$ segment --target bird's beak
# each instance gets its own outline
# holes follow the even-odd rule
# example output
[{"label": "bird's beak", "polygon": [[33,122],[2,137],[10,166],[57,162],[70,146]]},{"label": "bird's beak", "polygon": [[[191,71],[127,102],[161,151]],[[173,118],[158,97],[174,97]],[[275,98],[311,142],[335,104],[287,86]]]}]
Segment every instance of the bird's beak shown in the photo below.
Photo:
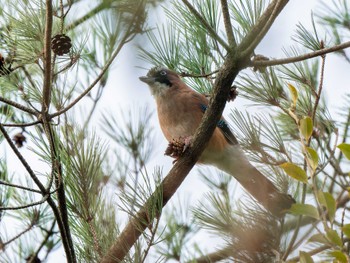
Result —
[{"label": "bird's beak", "polygon": [[143,82],[144,82],[149,85],[151,85],[155,83],[155,78],[153,77],[141,76],[143,77],[139,77],[139,79]]}]

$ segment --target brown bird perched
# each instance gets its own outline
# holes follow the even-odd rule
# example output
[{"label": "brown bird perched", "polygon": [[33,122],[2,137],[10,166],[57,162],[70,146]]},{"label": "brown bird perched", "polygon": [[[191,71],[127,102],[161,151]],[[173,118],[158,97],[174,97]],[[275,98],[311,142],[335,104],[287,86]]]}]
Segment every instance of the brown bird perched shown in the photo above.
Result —
[{"label": "brown bird perched", "polygon": [[[176,158],[182,152],[178,150],[178,145],[181,140],[185,148],[189,146],[191,137],[199,126],[205,111],[208,106],[208,99],[203,95],[194,91],[183,82],[177,73],[163,67],[155,67],[150,70],[146,76],[140,77],[140,80],[148,84],[152,94],[156,100],[159,123],[165,137],[170,143],[170,147],[166,152]],[[296,202],[290,195],[280,192],[274,184],[254,167],[248,160],[238,143],[238,142],[222,116],[206,148],[199,158],[198,163],[212,165],[230,174],[259,202],[268,210],[276,216],[280,216]]]}]

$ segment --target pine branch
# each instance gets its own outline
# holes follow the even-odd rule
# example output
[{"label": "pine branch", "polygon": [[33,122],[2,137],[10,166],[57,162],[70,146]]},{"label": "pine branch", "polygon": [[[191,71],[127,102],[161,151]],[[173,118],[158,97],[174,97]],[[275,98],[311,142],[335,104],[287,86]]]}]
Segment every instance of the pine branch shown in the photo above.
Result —
[{"label": "pine branch", "polygon": [[129,32],[130,28],[129,29],[125,34],[121,42],[112,54],[111,56],[106,63],[99,74],[96,78],[84,92],[83,92],[74,100],[68,105],[64,108],[50,115],[50,119],[51,119],[60,115],[61,115],[66,112],[74,106],[92,90],[102,78],[109,68],[121,50],[123,46],[127,43],[129,36],[131,32]]},{"label": "pine branch", "polygon": [[186,0],[182,0],[182,1],[188,8],[191,12],[202,24],[208,31],[211,36],[212,37],[216,40],[228,51],[232,50],[231,49],[230,47],[217,33],[208,23],[202,16],[194,7],[193,5]]},{"label": "pine branch", "polygon": [[46,19],[44,41],[44,81],[43,86],[42,117],[43,126],[46,136],[47,136],[50,148],[52,171],[52,178],[49,183],[50,188],[54,177],[56,182],[59,215],[60,221],[64,229],[60,229],[63,242],[66,244],[65,249],[68,262],[76,263],[76,258],[72,238],[70,232],[65,192],[61,168],[57,154],[53,132],[50,122],[49,124],[50,117],[48,113],[51,101],[52,76],[53,70],[53,64],[51,60],[51,41],[53,17],[52,0],[46,0]]},{"label": "pine branch", "polygon": [[[25,168],[29,174],[32,179],[36,184],[40,190],[42,195],[44,196],[48,194],[48,191],[40,181],[37,177],[34,172],[29,165],[22,155],[18,150],[14,144],[6,131],[3,126],[3,125],[0,124],[0,130],[4,136],[4,137],[17,157]],[[68,242],[67,243],[66,231],[61,219],[60,213],[55,203],[52,199],[50,195],[47,199],[48,204],[49,204],[52,209],[57,220],[61,235],[62,239],[62,242],[67,256],[70,255],[70,250]],[[73,262],[69,257],[68,257],[67,258],[68,263]]]},{"label": "pine branch", "polygon": [[249,66],[262,67],[270,66],[281,65],[298,62],[306,60],[312,58],[325,55],[326,54],[345,49],[350,47],[350,41],[328,48],[326,48],[294,57],[278,59],[268,60],[258,60],[254,61],[254,60],[250,62]]}]

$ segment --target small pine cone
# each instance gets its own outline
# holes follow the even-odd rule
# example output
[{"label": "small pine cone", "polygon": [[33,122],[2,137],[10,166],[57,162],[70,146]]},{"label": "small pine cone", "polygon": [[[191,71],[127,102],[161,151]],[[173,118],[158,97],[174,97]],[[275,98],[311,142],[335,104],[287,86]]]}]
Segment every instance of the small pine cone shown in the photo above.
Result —
[{"label": "small pine cone", "polygon": [[13,140],[18,148],[19,148],[23,147],[23,143],[26,142],[26,137],[22,134],[24,133],[16,133],[18,134],[14,135]]},{"label": "small pine cone", "polygon": [[174,157],[178,157],[182,155],[184,151],[184,148],[185,144],[183,138],[178,138],[180,139],[173,139],[172,142],[169,142],[168,146],[165,152],[165,156],[166,155]]},{"label": "small pine cone", "polygon": [[51,47],[54,53],[59,56],[69,53],[71,46],[72,48],[71,40],[69,37],[64,34],[58,34],[54,36],[51,41]]},{"label": "small pine cone", "polygon": [[230,102],[230,101],[234,101],[238,95],[237,87],[235,86],[236,85],[232,86],[230,91],[229,94],[227,101]]},{"label": "small pine cone", "polygon": [[12,72],[11,65],[10,63],[8,67],[6,64],[6,61],[4,57],[3,57],[1,53],[0,56],[0,76],[7,75],[8,75]]}]

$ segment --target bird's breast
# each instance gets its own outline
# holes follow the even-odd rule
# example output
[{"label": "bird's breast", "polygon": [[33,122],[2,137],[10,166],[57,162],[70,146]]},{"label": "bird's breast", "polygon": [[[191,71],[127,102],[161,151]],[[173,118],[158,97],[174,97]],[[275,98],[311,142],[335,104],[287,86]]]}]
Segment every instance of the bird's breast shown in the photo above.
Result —
[{"label": "bird's breast", "polygon": [[183,101],[179,101],[175,99],[170,99],[165,102],[161,98],[160,101],[157,101],[157,107],[158,115],[160,126],[167,140],[170,141],[173,139],[177,139],[180,137],[184,137],[193,135],[201,120],[201,116],[198,116],[191,106],[187,104]]}]

